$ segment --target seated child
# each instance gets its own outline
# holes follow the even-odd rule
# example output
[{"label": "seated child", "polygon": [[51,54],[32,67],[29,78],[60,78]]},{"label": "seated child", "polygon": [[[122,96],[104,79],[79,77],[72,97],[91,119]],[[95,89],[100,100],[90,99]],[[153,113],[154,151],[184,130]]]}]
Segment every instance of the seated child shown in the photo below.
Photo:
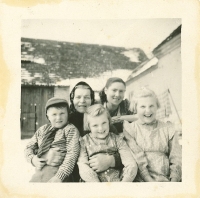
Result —
[{"label": "seated child", "polygon": [[[123,139],[123,134],[119,135],[109,132],[109,127],[111,123],[111,119],[108,111],[100,104],[96,104],[89,107],[88,108],[85,114],[85,121],[84,125],[85,130],[89,130],[91,132],[85,135],[81,140],[81,148],[80,155],[78,159],[78,163],[79,171],[81,178],[86,182],[116,182],[120,181],[125,182],[132,182],[136,176],[137,170],[137,165],[131,153],[131,152],[126,143]],[[100,153],[104,153],[106,155],[111,155],[117,152],[119,152],[122,162],[124,166],[122,175],[120,169],[114,168],[108,168],[106,171],[100,172],[98,170],[94,170],[90,167],[89,162],[89,158],[96,154]]]},{"label": "seated child", "polygon": [[137,162],[138,166],[138,173],[135,181],[146,182],[181,182],[181,166],[182,168],[181,159],[181,147],[178,141],[179,139],[175,130],[174,126],[170,123],[166,123],[156,120],[156,114],[157,110],[160,106],[159,102],[154,92],[146,88],[142,88],[139,92],[135,94],[130,106],[132,110],[136,110],[138,116],[138,120],[132,123],[124,122],[124,135],[128,145],[132,151],[133,155]]},{"label": "seated child", "polygon": [[[45,111],[48,119],[51,123],[40,127],[35,133],[26,147],[25,152],[25,156],[28,162],[32,163],[32,165],[36,167],[36,173],[32,177],[31,182],[70,182],[70,176],[73,170],[75,164],[78,158],[80,149],[79,142],[79,133],[76,127],[68,122],[69,108],[68,102],[66,100],[54,97],[48,100],[46,104]],[[51,160],[47,157],[50,156],[51,150],[56,148],[60,152],[65,154],[64,160],[62,161],[60,165],[52,165]]]}]

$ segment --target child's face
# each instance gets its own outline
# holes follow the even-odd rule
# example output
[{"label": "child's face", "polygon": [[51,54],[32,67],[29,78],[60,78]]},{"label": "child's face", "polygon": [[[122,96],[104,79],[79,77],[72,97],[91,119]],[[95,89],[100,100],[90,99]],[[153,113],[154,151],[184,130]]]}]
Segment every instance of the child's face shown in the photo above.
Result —
[{"label": "child's face", "polygon": [[74,106],[77,111],[81,113],[84,113],[85,112],[87,107],[91,105],[91,94],[89,89],[77,88],[75,91],[74,99],[73,100]]},{"label": "child's face", "polygon": [[104,139],[108,136],[109,132],[109,122],[106,112],[103,113],[103,114],[96,117],[88,116],[88,120],[90,131],[91,129],[92,136],[97,138],[100,139]]},{"label": "child's face", "polygon": [[156,101],[154,97],[143,97],[139,99],[137,105],[137,111],[138,117],[143,123],[147,123],[147,124],[152,122],[156,119],[156,115],[157,107]]},{"label": "child's face", "polygon": [[52,126],[57,128],[61,128],[65,126],[68,120],[68,114],[67,109],[66,107],[62,108],[51,107],[47,110],[47,114],[49,121],[50,121]]}]

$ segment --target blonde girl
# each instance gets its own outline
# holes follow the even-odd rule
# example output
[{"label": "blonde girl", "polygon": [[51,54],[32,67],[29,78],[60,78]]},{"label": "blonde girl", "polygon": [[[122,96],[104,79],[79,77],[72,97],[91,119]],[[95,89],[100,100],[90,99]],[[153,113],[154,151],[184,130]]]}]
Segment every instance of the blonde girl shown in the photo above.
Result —
[{"label": "blonde girl", "polygon": [[[80,155],[78,161],[79,172],[82,179],[86,182],[120,182],[118,181],[127,182],[132,182],[136,176],[137,170],[137,166],[135,161],[131,153],[131,152],[126,143],[123,139],[123,135],[117,135],[111,132],[110,133],[110,129],[111,119],[109,113],[100,103],[95,105],[91,106],[86,110],[84,123],[85,125],[85,130],[89,130],[91,132],[85,135],[81,140],[81,148]],[[91,167],[88,159],[94,155],[100,153],[104,154],[105,158],[108,155],[112,155],[119,152],[122,162],[124,166],[122,174],[121,170],[116,168],[110,167],[107,170],[100,172],[93,167]]]},{"label": "blonde girl", "polygon": [[137,162],[139,170],[135,181],[143,182],[177,182],[181,181],[181,147],[178,142],[178,137],[176,133],[173,125],[169,123],[165,123],[156,119],[156,114],[157,110],[160,106],[159,102],[156,95],[152,90],[145,88],[141,88],[138,92],[134,94],[134,98],[131,102],[130,110],[137,112],[138,120],[129,124],[128,122],[124,122],[124,135],[128,144],[132,151],[133,155]]}]

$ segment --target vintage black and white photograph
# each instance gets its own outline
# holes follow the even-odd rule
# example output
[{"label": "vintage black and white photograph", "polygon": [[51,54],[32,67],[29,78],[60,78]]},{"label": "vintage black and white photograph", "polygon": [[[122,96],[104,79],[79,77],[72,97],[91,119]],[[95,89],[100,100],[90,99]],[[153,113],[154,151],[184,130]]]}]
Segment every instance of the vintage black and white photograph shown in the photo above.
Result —
[{"label": "vintage black and white photograph", "polygon": [[199,27],[200,21],[199,4],[197,0],[150,1],[144,0],[124,1],[107,1],[101,0],[73,1],[47,0],[13,1],[5,0],[0,6],[0,38],[1,64],[0,102],[1,178],[0,197],[10,197],[79,198],[146,197],[197,197],[200,192],[199,155],[199,68]]},{"label": "vintage black and white photograph", "polygon": [[99,182],[182,182],[182,77],[181,40],[182,20],[178,18],[153,18],[155,19],[83,20],[46,19],[22,19],[21,24],[21,86],[20,119],[21,140],[20,151],[24,159],[21,163],[24,168],[23,175],[24,181],[31,182],[68,182],[72,183]]}]

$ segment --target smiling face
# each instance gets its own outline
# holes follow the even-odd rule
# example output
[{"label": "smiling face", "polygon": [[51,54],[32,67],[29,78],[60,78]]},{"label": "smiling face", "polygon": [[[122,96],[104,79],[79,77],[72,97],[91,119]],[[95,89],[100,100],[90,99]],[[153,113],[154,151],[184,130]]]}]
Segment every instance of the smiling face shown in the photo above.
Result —
[{"label": "smiling face", "polygon": [[53,127],[60,128],[64,127],[67,123],[68,119],[68,112],[66,107],[61,108],[51,107],[49,108],[48,108],[47,112],[47,116],[50,122]]},{"label": "smiling face", "polygon": [[73,102],[75,108],[78,112],[83,113],[86,111],[87,107],[91,105],[91,94],[89,89],[83,88],[77,88],[75,91]]},{"label": "smiling face", "polygon": [[109,122],[108,117],[105,111],[104,113],[98,116],[93,117],[89,115],[88,114],[88,118],[87,116],[89,127],[91,131],[93,137],[100,139],[104,139],[108,136],[109,132]]},{"label": "smiling face", "polygon": [[120,104],[124,97],[125,91],[125,85],[123,83],[119,82],[115,82],[113,83],[107,88],[105,88],[105,95],[106,93],[108,103],[112,104],[110,105],[118,106]]},{"label": "smiling face", "polygon": [[156,112],[158,107],[157,106],[156,99],[153,97],[149,96],[147,97],[143,97],[139,98],[136,109],[137,109],[137,113],[139,120],[143,122],[144,123],[148,124],[152,122],[156,119]]}]

